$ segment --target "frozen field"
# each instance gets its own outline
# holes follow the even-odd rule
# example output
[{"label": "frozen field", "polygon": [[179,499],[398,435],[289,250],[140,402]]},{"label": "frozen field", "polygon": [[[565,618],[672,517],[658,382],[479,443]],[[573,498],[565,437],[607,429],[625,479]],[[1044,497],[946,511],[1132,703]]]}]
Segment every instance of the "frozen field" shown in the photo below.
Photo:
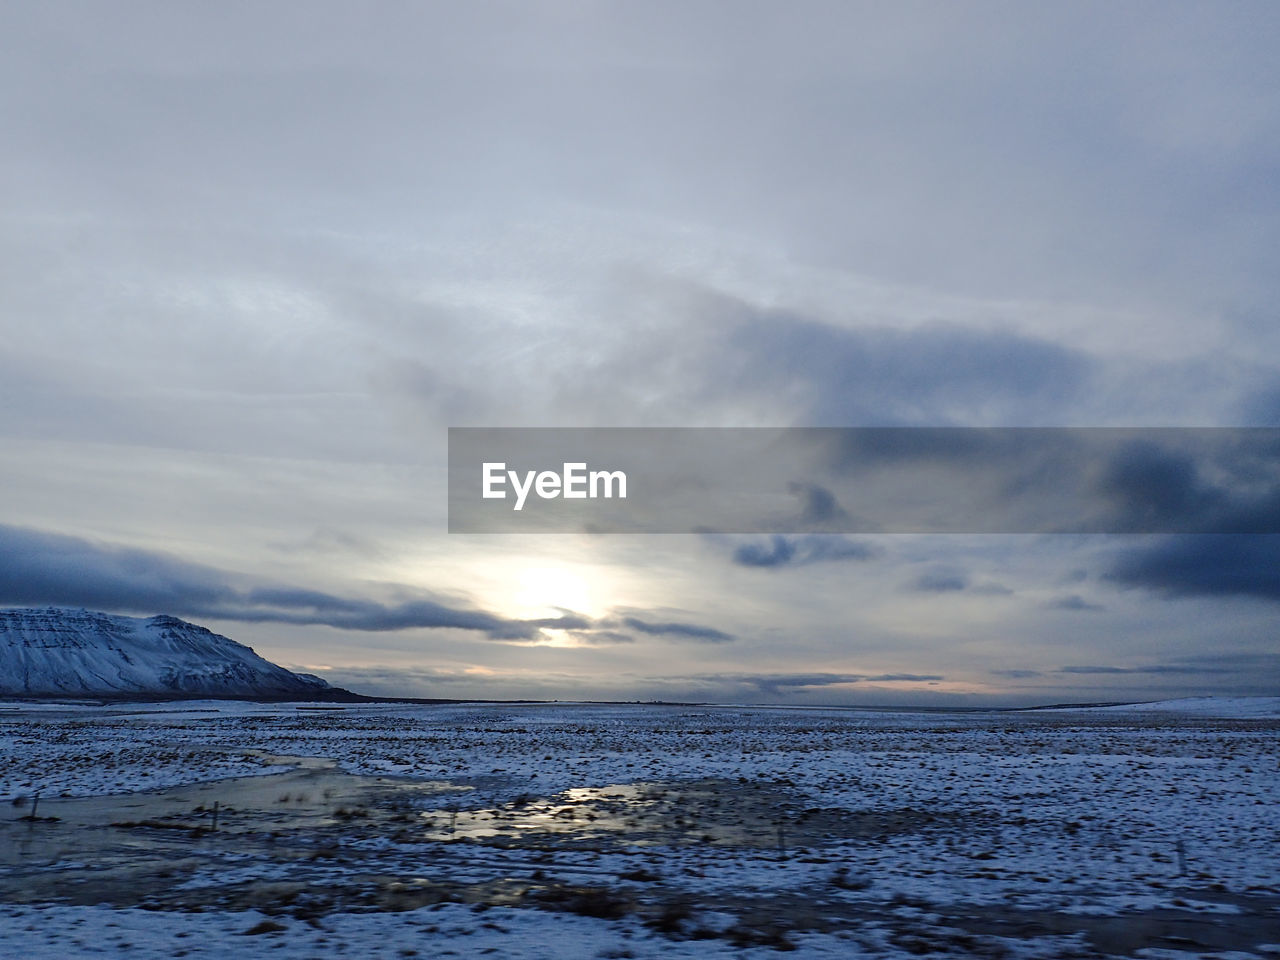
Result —
[{"label": "frozen field", "polygon": [[1280,698],[1194,700],[1144,707],[1022,712],[930,713],[631,705],[367,705],[320,709],[220,702],[106,706],[0,705],[0,956],[279,957],[515,956],[519,957],[772,956],[779,950],[814,957],[1280,957]]}]

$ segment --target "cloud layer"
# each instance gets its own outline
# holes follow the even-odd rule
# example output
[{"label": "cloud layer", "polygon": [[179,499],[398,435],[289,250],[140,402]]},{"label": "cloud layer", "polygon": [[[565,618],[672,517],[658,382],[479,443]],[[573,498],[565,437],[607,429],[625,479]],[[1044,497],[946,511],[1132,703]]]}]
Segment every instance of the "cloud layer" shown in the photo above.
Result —
[{"label": "cloud layer", "polygon": [[92,543],[80,538],[0,525],[0,603],[12,605],[79,605],[111,612],[162,613],[250,623],[272,623],[327,626],[342,630],[378,632],[418,629],[452,629],[479,633],[498,641],[532,640],[544,631],[568,631],[593,643],[629,641],[612,628],[620,625],[640,633],[669,639],[716,643],[730,642],[734,637],[715,628],[680,622],[655,622],[634,616],[598,621],[567,611],[556,617],[511,620],[480,610],[454,607],[424,597],[388,603],[337,596],[317,590],[284,586],[252,586],[245,578],[150,551]]},{"label": "cloud layer", "polygon": [[[851,4],[519,3],[382,5],[377,15],[331,0],[181,5],[125,0],[110,5],[0,4],[0,443],[0,604],[60,604],[221,620],[276,658],[348,669],[385,693],[445,688],[467,694],[979,703],[1253,689],[1274,674],[1280,488],[1274,458],[1228,444],[1211,455],[1138,443],[1104,459],[1063,451],[1021,462],[1008,445],[961,449],[921,432],[915,446],[832,451],[811,471],[783,460],[768,505],[795,526],[749,526],[745,537],[449,536],[445,533],[447,426],[616,426],[1235,427],[1280,424],[1279,298],[1280,6],[1092,2]],[[1067,516],[1054,491],[1081,491],[1091,523],[1072,527],[1121,535],[891,537],[829,526],[859,514],[856,492],[889,464],[911,477],[932,470],[955,484],[933,513],[1028,502],[1051,521]],[[547,595],[521,597],[527,574]]]}]

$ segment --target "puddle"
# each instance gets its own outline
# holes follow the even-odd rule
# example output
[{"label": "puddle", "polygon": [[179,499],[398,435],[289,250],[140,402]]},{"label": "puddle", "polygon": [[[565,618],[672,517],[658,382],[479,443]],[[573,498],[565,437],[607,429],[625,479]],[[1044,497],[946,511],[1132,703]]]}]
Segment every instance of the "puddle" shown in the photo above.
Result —
[{"label": "puddle", "polygon": [[[458,841],[491,850],[640,848],[664,845],[719,845],[788,852],[840,839],[885,837],[926,827],[938,818],[911,811],[876,813],[802,807],[795,792],[784,785],[717,780],[682,783],[639,783],[573,789],[548,797],[523,795],[495,808],[464,809],[466,785],[383,776],[358,776],[341,771],[334,760],[250,752],[267,766],[289,766],[285,771],[121,795],[40,800],[35,820],[15,815],[0,822],[0,900],[74,899],[78,902],[161,902],[193,876],[214,877],[251,872],[295,882],[318,871],[372,869],[368,850],[387,844],[416,847],[415,857],[458,861]],[[482,873],[492,865],[476,862]]]},{"label": "puddle", "polygon": [[40,798],[34,819],[27,819],[31,805],[0,822],[0,870],[11,872],[18,868],[65,862],[87,862],[99,867],[128,858],[138,858],[208,836],[223,845],[266,837],[272,842],[282,836],[314,832],[354,822],[373,824],[410,819],[420,797],[462,792],[472,788],[439,781],[415,781],[393,777],[352,775],[339,769],[335,760],[242,751],[269,766],[291,766],[284,772],[234,778],[134,793],[78,798]]},{"label": "puddle", "polygon": [[919,829],[939,818],[917,811],[862,812],[822,808],[807,808],[798,804],[795,793],[778,785],[719,780],[705,780],[687,783],[638,783],[571,789],[551,797],[519,797],[503,806],[469,811],[447,806],[420,814],[422,839],[439,842],[468,841],[500,846],[520,846],[554,841],[557,845],[597,845],[604,841],[635,847],[680,844],[709,844],[784,850],[840,840],[886,836]]},{"label": "puddle", "polygon": [[[256,831],[316,826],[349,818],[350,812],[397,805],[403,807],[415,796],[464,791],[471,788],[440,781],[416,781],[393,777],[352,775],[339,769],[335,760],[255,753],[267,766],[291,766],[286,772],[232,778],[135,793],[78,798],[48,798],[39,800],[38,817],[53,817],[64,827],[99,827],[147,822],[184,827],[213,829],[215,803],[217,807],[217,829],[224,832]],[[0,844],[0,863],[5,856]]]}]

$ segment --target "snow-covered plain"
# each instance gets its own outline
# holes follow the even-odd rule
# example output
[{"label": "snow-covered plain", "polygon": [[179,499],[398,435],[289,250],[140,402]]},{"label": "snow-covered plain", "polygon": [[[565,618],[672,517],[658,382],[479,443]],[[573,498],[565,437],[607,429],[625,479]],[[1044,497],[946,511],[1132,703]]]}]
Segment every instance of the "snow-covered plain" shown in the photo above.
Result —
[{"label": "snow-covered plain", "polygon": [[[217,702],[123,706],[0,704],[0,838],[0,955],[58,957],[110,952],[139,957],[269,955],[610,957],[766,955],[793,948],[804,956],[1231,957],[1280,956],[1280,722],[1273,698],[1077,710],[939,713],[636,705],[354,705],[332,708]],[[199,795],[181,785],[252,775]],[[210,798],[220,798],[223,819],[211,830]],[[38,815],[60,819],[20,821],[38,794]],[[298,770],[290,757],[333,758]]]}]

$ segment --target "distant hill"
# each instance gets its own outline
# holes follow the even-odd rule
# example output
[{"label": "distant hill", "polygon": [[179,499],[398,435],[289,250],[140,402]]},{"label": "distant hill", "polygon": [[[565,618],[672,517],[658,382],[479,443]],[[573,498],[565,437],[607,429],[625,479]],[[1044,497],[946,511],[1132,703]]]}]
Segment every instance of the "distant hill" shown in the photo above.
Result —
[{"label": "distant hill", "polygon": [[260,657],[250,648],[204,628],[171,616],[134,618],[84,610],[51,607],[38,609],[0,609],[0,696],[33,697],[108,697],[112,698],[179,697],[322,700],[361,699],[314,676],[294,673]]},{"label": "distant hill", "polygon": [[1280,717],[1280,696],[1200,696],[1107,707],[1112,711],[1130,711],[1179,713],[1228,718],[1265,718]]}]

